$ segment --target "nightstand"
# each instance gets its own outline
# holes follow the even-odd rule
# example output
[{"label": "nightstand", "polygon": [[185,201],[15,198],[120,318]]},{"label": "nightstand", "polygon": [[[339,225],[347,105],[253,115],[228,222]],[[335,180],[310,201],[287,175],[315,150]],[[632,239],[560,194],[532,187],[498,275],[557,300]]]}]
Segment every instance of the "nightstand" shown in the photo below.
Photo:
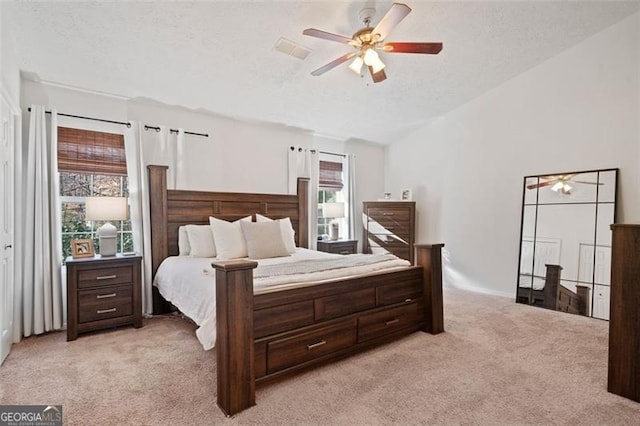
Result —
[{"label": "nightstand", "polygon": [[66,262],[67,274],[67,341],[75,340],[78,334],[118,326],[131,324],[137,328],[142,327],[141,274],[141,264],[142,256],[138,255],[126,256],[119,254],[112,257],[67,258]]},{"label": "nightstand", "polygon": [[357,240],[327,240],[325,241],[317,241],[317,250],[323,252],[339,254],[357,254]]}]

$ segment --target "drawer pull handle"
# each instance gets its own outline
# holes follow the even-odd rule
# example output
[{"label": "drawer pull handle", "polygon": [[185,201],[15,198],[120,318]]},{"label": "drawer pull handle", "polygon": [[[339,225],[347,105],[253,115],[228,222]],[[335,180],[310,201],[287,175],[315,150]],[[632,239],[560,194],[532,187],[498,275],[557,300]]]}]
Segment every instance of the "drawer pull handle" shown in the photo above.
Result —
[{"label": "drawer pull handle", "polygon": [[413,301],[414,300],[410,298],[408,298],[403,302],[408,303],[409,303]]},{"label": "drawer pull handle", "polygon": [[349,250],[345,250],[340,252],[338,253],[342,255],[352,254],[353,253]]},{"label": "drawer pull handle", "polygon": [[115,308],[106,309],[102,310],[96,310],[97,314],[101,314],[108,313],[116,312],[117,308],[113,307]]},{"label": "drawer pull handle", "polygon": [[395,324],[399,322],[400,320],[397,318],[395,318],[391,320],[385,322],[385,326],[387,326]]},{"label": "drawer pull handle", "polygon": [[101,280],[112,279],[117,278],[117,275],[113,274],[115,275],[98,276],[97,275],[96,280]]},{"label": "drawer pull handle", "polygon": [[307,345],[308,350],[311,350],[315,348],[326,344],[327,342],[323,340],[322,340],[318,342],[313,344]]},{"label": "drawer pull handle", "polygon": [[114,293],[99,295],[96,296],[97,299],[102,299],[115,297],[117,294],[115,291]]},{"label": "drawer pull handle", "polygon": [[392,212],[383,212],[383,214],[382,212],[383,216],[392,216],[395,214]]}]

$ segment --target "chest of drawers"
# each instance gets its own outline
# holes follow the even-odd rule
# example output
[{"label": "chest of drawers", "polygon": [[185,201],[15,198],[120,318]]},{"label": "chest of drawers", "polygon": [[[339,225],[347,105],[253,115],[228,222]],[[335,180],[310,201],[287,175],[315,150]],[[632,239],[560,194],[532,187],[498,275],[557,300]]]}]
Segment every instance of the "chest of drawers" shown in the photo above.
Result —
[{"label": "chest of drawers", "polygon": [[384,201],[380,202],[363,202],[363,225],[364,229],[363,248],[363,253],[390,253],[414,263],[415,213],[415,202],[405,201],[399,202]]},{"label": "chest of drawers", "polygon": [[142,327],[141,278],[141,255],[127,256],[118,255],[113,257],[103,258],[99,257],[76,259],[68,258],[66,262],[67,272],[67,341],[75,340],[81,333],[130,324],[137,328]]}]

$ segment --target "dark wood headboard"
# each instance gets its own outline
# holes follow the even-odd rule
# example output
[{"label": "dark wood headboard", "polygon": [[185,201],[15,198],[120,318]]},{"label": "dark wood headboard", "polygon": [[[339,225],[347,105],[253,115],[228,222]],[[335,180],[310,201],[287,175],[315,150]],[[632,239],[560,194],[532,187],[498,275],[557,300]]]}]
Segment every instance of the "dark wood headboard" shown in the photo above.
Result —
[{"label": "dark wood headboard", "polygon": [[290,217],[295,231],[297,246],[308,248],[308,178],[298,178],[296,195],[192,191],[167,189],[167,166],[148,165],[151,236],[152,276],[154,276],[160,264],[167,256],[178,255],[178,227],[188,224],[208,224],[210,216],[229,221],[233,221],[248,216],[255,218],[256,213],[276,219]]}]

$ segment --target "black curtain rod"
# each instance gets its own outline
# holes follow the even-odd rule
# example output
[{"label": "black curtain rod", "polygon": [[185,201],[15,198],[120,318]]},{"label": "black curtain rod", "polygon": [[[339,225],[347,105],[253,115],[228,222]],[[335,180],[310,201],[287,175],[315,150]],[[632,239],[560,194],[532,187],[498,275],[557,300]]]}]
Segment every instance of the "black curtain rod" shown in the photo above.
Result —
[{"label": "black curtain rod", "polygon": [[[101,122],[123,125],[129,128],[131,127],[131,124],[127,122],[122,122],[103,119],[83,116],[74,115],[62,113],[57,113],[57,115],[68,117],[83,119]],[[45,111],[46,114],[51,114],[51,111]],[[31,112],[31,107],[29,107],[27,112]]]},{"label": "black curtain rod", "polygon": [[[320,152],[318,153],[329,155],[337,156],[345,158],[348,156],[346,154],[342,154],[329,152],[323,151],[318,151],[314,149],[309,150],[313,153]],[[290,146],[290,150],[293,151],[297,148],[293,146]],[[300,147],[298,149],[299,153],[300,152],[304,149]]]},{"label": "black curtain rod", "polygon": [[[114,124],[124,125],[129,128],[131,127],[131,124],[127,122],[123,122],[103,119],[98,118],[75,115],[62,113],[57,113],[57,115],[68,117],[83,119]],[[198,136],[209,137],[209,134],[198,133],[185,131],[185,134],[188,134]],[[161,127],[147,126],[145,124],[145,130],[151,129],[155,130],[159,132]],[[169,129],[173,133],[178,133],[178,130],[174,129]],[[46,114],[51,114],[51,111],[45,111]],[[31,107],[29,107],[27,112],[31,112]]]},{"label": "black curtain rod", "polygon": [[[183,133],[191,135],[206,137],[209,137],[209,134],[193,132],[186,131]],[[145,125],[144,127],[146,131],[147,130],[151,129],[157,131],[155,132],[160,132],[160,127],[156,126],[151,126]],[[178,133],[178,129],[170,129],[171,134],[172,133]]]}]

